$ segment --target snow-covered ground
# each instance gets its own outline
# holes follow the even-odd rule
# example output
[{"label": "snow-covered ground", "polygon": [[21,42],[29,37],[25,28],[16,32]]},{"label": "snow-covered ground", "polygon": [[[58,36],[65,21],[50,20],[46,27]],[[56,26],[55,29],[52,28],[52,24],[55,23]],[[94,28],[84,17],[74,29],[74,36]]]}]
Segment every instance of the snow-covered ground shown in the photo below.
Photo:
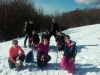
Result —
[{"label": "snow-covered ground", "polygon": [[[72,28],[64,31],[63,32],[70,35],[72,40],[76,41],[77,43],[77,51],[78,51],[77,53],[75,65],[76,65],[76,69],[74,73],[76,75],[100,75],[100,24],[96,24],[96,25],[83,26],[83,27]],[[11,41],[0,43],[0,75],[68,75],[66,71],[61,69],[59,64],[61,59],[62,55],[61,53],[58,53],[58,64],[57,62],[58,69],[55,69],[56,63],[57,54],[57,50],[55,41],[54,37],[51,37],[50,44],[50,50],[49,54],[52,58],[47,67],[40,69],[35,65],[36,63],[36,57],[34,61],[35,64],[32,66],[32,70],[30,73],[29,69],[29,65],[26,65],[25,69],[20,71],[16,71],[15,69],[13,70],[9,69],[8,62],[8,50],[11,46],[12,45],[12,41]],[[19,45],[22,46],[23,46],[23,44],[24,38],[19,38],[18,41],[19,41]],[[26,55],[29,50],[28,48],[27,48],[23,48],[25,52]],[[36,56],[36,51],[35,54]]]}]

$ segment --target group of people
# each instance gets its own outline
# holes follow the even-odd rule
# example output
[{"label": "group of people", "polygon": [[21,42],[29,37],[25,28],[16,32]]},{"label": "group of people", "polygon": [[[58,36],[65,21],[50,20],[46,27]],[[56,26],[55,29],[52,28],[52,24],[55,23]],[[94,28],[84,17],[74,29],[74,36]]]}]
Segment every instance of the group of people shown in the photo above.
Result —
[{"label": "group of people", "polygon": [[[31,20],[30,19],[29,23],[27,23],[25,27],[26,35],[24,42],[24,47],[27,47],[26,44],[27,39],[29,38],[28,44],[29,42],[29,47],[33,49],[31,50],[37,50],[37,64],[39,68],[41,68],[47,65],[50,60],[51,60],[51,56],[49,54],[48,56],[49,49],[49,45],[51,36],[53,35],[55,38],[56,43],[58,48],[58,51],[63,51],[64,53],[62,58],[60,64],[63,69],[67,70],[68,73],[72,73],[74,71],[75,67],[74,63],[75,61],[75,57],[77,53],[76,44],[76,42],[72,41],[70,38],[70,36],[65,34],[60,31],[59,32],[59,27],[55,20],[56,19],[52,19],[52,22],[49,28],[49,31],[45,32],[44,31],[41,38],[41,42],[40,43],[40,39],[37,33],[36,34],[36,30],[33,25],[33,21]],[[11,69],[15,68],[16,67],[23,67],[23,63],[26,57],[24,53],[24,50],[18,45],[18,41],[17,40],[13,40],[12,42],[12,46],[9,50],[9,57],[8,62]],[[17,61],[20,60],[20,61],[19,65],[16,61]]]}]

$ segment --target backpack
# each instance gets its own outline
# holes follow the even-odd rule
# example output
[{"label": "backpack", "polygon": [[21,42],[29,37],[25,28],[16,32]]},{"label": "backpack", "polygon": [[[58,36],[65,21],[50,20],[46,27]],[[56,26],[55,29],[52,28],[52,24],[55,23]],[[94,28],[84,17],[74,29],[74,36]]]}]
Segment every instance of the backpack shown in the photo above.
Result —
[{"label": "backpack", "polygon": [[33,50],[32,50],[28,52],[25,58],[25,63],[30,63],[31,62],[32,63],[34,59],[34,57]]},{"label": "backpack", "polygon": [[24,31],[26,31],[26,27],[28,23],[27,21],[25,22]]}]

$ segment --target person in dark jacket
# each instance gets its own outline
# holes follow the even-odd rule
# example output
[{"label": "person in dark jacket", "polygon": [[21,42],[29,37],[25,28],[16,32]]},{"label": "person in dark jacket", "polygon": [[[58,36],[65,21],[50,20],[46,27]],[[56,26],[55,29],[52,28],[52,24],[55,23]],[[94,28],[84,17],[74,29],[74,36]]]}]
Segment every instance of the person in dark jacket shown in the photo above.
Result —
[{"label": "person in dark jacket", "polygon": [[33,21],[31,20],[30,20],[26,27],[26,34],[28,35],[29,39],[29,45],[30,43],[31,45],[30,40],[32,37],[32,31],[36,31],[35,27],[34,29]]},{"label": "person in dark jacket", "polygon": [[47,30],[47,32],[43,32],[42,35],[41,39],[45,38],[44,37],[48,39],[49,42],[50,40],[50,34]]},{"label": "person in dark jacket", "polygon": [[34,46],[35,45],[39,44],[40,40],[38,35],[34,30],[32,33],[32,46],[34,42]]},{"label": "person in dark jacket", "polygon": [[56,39],[57,33],[58,31],[59,33],[59,28],[58,24],[54,18],[53,17],[51,25],[49,26],[50,38],[51,38],[52,34]]},{"label": "person in dark jacket", "polygon": [[63,34],[65,33],[59,32],[57,34],[56,41],[59,52],[60,51],[64,50],[63,49],[61,46],[64,42],[64,35]]},{"label": "person in dark jacket", "polygon": [[76,44],[76,42],[75,42],[71,40],[70,41],[70,37],[71,36],[67,35],[65,37],[65,43],[62,45],[64,49],[64,54],[62,59],[61,60],[61,64],[60,62],[61,67],[62,67],[67,70],[68,73],[72,73],[73,72],[75,67],[74,63],[75,61],[75,57],[77,53]]}]

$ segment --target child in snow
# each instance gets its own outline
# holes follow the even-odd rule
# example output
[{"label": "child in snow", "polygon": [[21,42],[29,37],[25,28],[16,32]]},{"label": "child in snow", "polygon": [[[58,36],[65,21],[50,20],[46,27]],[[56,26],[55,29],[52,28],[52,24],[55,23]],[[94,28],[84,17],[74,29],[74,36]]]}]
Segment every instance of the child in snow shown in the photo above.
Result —
[{"label": "child in snow", "polygon": [[65,43],[62,45],[64,49],[64,54],[61,60],[61,63],[60,64],[62,68],[66,69],[68,73],[72,73],[74,71],[75,67],[74,63],[75,61],[75,57],[77,53],[76,46],[76,42],[75,42],[71,40],[70,41],[70,37],[71,36],[67,35],[65,37]]},{"label": "child in snow", "polygon": [[[10,47],[9,52],[9,60],[8,58],[9,67],[12,69],[16,67],[23,67],[23,63],[25,58],[24,50],[18,45],[18,41],[17,40],[13,40],[12,43],[12,47]],[[16,63],[16,61],[17,61],[20,60],[20,64]]]},{"label": "child in snow", "polygon": [[30,49],[33,45],[34,42],[34,45],[40,44],[39,43],[40,40],[38,35],[34,30],[32,33],[32,39],[31,37],[29,47]]},{"label": "child in snow", "polygon": [[43,32],[42,35],[41,39],[45,38],[44,37],[48,39],[49,42],[50,40],[50,35],[48,31],[47,32]]},{"label": "child in snow", "polygon": [[39,38],[38,34],[34,31],[32,33],[32,46],[34,42],[35,45],[39,44],[40,39]]},{"label": "child in snow", "polygon": [[64,36],[62,32],[58,32],[57,35],[56,40],[57,46],[59,51],[62,51],[64,49],[60,46],[64,43]]},{"label": "child in snow", "polygon": [[48,54],[49,48],[48,39],[44,37],[43,36],[42,42],[39,44],[35,46],[32,47],[37,50],[38,50],[37,55],[37,64],[39,68],[41,68],[47,65],[47,64],[51,59],[51,58]]}]

